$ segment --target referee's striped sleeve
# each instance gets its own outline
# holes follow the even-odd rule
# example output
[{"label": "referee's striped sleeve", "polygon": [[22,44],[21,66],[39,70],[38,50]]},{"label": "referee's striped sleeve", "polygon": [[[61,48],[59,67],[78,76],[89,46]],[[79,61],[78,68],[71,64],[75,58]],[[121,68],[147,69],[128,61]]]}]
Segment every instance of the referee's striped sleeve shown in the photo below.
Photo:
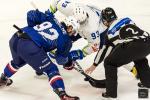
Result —
[{"label": "referee's striped sleeve", "polygon": [[95,66],[99,66],[97,65],[99,64],[103,61],[102,57],[102,53],[103,53],[106,47],[107,46],[103,46],[103,48],[101,50],[100,48],[96,55],[94,61],[93,65]]}]

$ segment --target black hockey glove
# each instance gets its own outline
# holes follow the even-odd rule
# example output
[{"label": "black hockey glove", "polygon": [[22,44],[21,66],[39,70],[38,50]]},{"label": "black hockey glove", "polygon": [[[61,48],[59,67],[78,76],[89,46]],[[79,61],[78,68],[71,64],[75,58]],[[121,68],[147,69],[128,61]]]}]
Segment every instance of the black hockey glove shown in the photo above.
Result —
[{"label": "black hockey glove", "polygon": [[72,70],[74,68],[75,64],[72,60],[69,60],[65,65],[64,63],[63,68],[67,70]]}]

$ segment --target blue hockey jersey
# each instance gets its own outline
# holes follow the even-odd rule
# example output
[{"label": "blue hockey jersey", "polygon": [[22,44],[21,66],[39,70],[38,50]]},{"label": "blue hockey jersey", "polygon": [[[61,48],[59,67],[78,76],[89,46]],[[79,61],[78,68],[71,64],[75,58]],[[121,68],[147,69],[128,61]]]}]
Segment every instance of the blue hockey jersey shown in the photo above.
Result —
[{"label": "blue hockey jersey", "polygon": [[70,50],[72,46],[71,40],[69,36],[67,34],[63,27],[58,22],[54,17],[52,13],[50,12],[43,13],[37,10],[32,10],[28,12],[27,16],[28,26],[21,29],[30,37],[30,38],[32,41],[40,47],[42,48],[47,52],[51,51],[52,50],[57,49],[56,54],[56,59],[57,63],[62,65],[66,63],[67,63],[68,59],[68,55]]}]

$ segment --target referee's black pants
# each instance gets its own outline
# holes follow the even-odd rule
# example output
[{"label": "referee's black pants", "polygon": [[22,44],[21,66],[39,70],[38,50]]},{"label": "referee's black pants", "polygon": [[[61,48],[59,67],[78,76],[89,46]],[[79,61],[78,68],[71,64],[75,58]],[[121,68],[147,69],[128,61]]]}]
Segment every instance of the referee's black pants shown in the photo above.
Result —
[{"label": "referee's black pants", "polygon": [[[141,81],[145,86],[150,87],[150,70],[149,66],[148,61],[146,58],[146,57],[150,52],[150,39],[145,39],[141,40],[137,40],[125,43],[118,44],[107,57],[104,61],[105,72],[106,82],[106,94],[111,97],[116,98],[117,96],[117,68],[125,64],[127,64],[133,61],[134,62],[139,75]],[[129,85],[130,85],[130,83],[126,83]]]}]

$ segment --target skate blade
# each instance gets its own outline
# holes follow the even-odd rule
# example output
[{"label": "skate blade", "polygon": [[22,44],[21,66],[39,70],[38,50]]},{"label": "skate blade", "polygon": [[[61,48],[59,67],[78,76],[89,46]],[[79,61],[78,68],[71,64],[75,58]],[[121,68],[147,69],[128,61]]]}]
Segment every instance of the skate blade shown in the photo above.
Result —
[{"label": "skate blade", "polygon": [[0,85],[0,89],[7,87],[9,86],[4,85]]}]

